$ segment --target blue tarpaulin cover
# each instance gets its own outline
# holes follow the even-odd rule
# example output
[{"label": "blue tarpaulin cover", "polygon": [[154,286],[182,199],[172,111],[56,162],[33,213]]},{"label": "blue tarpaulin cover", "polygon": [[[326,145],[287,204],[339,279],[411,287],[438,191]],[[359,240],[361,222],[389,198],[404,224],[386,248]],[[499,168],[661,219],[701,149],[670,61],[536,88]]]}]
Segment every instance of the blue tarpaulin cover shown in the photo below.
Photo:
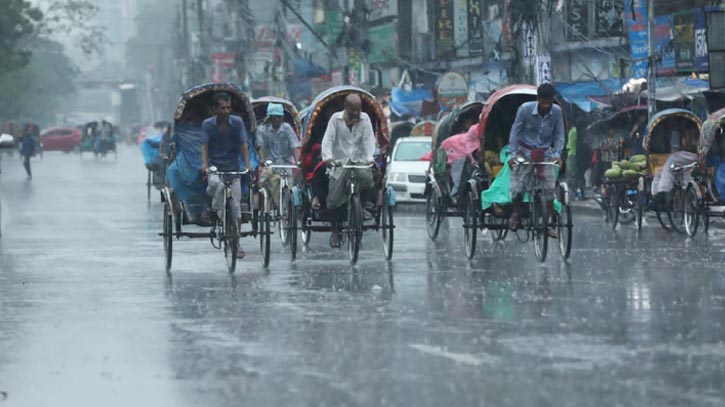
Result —
[{"label": "blue tarpaulin cover", "polygon": [[144,163],[148,166],[152,165],[159,154],[159,147],[162,141],[163,134],[159,134],[152,137],[148,137],[141,143],[140,148],[142,152],[144,159]]},{"label": "blue tarpaulin cover", "polygon": [[391,111],[398,116],[410,115],[414,117],[420,117],[424,100],[425,101],[430,102],[434,102],[434,95],[428,90],[424,88],[415,88],[408,92],[398,87],[393,87],[391,91],[391,104],[390,102]]},{"label": "blue tarpaulin cover", "polygon": [[582,82],[564,83],[557,83],[555,86],[557,91],[562,97],[567,102],[575,105],[585,112],[590,112],[598,107],[599,103],[589,98],[613,94],[621,88],[622,84],[619,79],[605,79],[607,80]]}]

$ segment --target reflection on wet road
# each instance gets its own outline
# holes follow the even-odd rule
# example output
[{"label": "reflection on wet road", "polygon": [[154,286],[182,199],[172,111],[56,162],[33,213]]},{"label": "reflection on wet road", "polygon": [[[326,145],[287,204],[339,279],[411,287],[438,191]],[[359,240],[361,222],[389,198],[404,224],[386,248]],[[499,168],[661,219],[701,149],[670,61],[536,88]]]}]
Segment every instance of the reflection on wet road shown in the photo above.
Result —
[{"label": "reflection on wet road", "polygon": [[35,180],[26,183],[18,159],[3,159],[2,200],[2,235],[0,246],[0,390],[8,394],[0,405],[37,406],[117,406],[140,405],[169,406],[305,405],[324,406],[429,406],[458,405],[503,406],[645,406],[668,405],[717,406],[725,405],[725,273],[721,268],[725,254],[725,238],[721,228],[693,241],[661,231],[652,221],[639,238],[631,228],[609,233],[598,218],[577,212],[574,249],[569,265],[552,250],[545,266],[535,262],[532,244],[521,244],[511,236],[500,245],[480,236],[480,251],[472,262],[464,259],[460,221],[444,223],[438,243],[427,240],[421,211],[398,210],[394,261],[383,262],[380,236],[367,234],[358,268],[350,268],[345,250],[329,250],[325,234],[313,235],[313,243],[292,264],[274,235],[273,258],[269,271],[261,269],[256,240],[242,240],[248,255],[233,276],[226,273],[222,254],[203,240],[183,240],[175,245],[173,273],[163,273],[160,202],[146,203],[145,172],[137,150],[122,149],[117,162],[81,160],[76,155],[46,154],[44,160],[34,162]]}]

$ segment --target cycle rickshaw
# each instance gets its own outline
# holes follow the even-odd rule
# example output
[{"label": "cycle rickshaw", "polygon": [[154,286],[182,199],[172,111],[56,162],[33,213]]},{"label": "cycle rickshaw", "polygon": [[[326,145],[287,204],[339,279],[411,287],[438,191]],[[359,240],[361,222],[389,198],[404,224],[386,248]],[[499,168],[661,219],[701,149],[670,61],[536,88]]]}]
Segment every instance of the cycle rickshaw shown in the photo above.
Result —
[{"label": "cycle rickshaw", "polygon": [[675,178],[675,184],[671,191],[667,193],[664,202],[657,200],[653,189],[653,184],[658,181],[657,175],[662,171],[668,158],[672,155],[672,129],[677,129],[680,133],[681,140],[684,144],[688,137],[683,132],[689,133],[689,141],[695,146],[701,130],[702,124],[700,120],[692,111],[679,108],[670,108],[658,112],[650,118],[647,128],[647,133],[643,141],[643,146],[647,154],[647,166],[648,176],[642,178],[639,190],[641,199],[638,205],[638,219],[643,216],[645,209],[650,209],[654,211],[659,222],[665,230],[685,231],[684,218],[684,197],[687,184],[695,167],[696,157],[687,166],[677,165],[671,169]]},{"label": "cycle rickshaw", "polygon": [[[424,194],[426,201],[426,229],[430,240],[436,240],[443,218],[463,216],[463,199],[456,200],[452,195],[454,184],[451,167],[448,163],[448,155],[441,145],[449,137],[468,131],[471,126],[478,123],[484,104],[476,101],[467,103],[456,108],[449,114],[440,120],[433,131],[431,143],[431,164]],[[487,180],[483,173],[477,169],[470,176],[477,188],[482,187]],[[465,175],[461,174],[461,181],[458,185],[461,190],[469,184],[462,180]],[[459,191],[458,196],[463,197],[463,191]],[[480,156],[475,159],[480,162]],[[471,170],[469,167],[464,170]]]},{"label": "cycle rickshaw", "polygon": [[[604,178],[603,183],[606,190],[602,204],[608,222],[614,231],[619,223],[626,224],[636,223],[638,231],[642,228],[642,213],[639,209],[640,202],[644,202],[640,196],[639,185],[644,182],[645,175],[632,177]],[[586,130],[588,140],[596,146],[598,142],[605,138],[609,130],[613,130],[619,140],[618,153],[618,160],[630,157],[629,151],[625,146],[625,141],[639,116],[647,116],[647,107],[639,105],[625,107],[605,119],[594,122]]]},{"label": "cycle rickshaw", "polygon": [[687,183],[684,196],[684,226],[686,234],[691,237],[695,236],[701,221],[706,234],[709,230],[710,217],[725,217],[725,107],[711,114],[703,124],[698,144],[698,165],[694,179]]},{"label": "cycle rickshaw", "polygon": [[[274,199],[266,199],[267,205],[264,211],[271,214],[272,220],[278,228],[283,246],[289,246],[292,259],[296,259],[297,239],[297,233],[289,233],[291,227],[290,222],[297,223],[296,211],[292,210],[293,204],[291,197],[291,188],[290,179],[293,179],[298,165],[271,165],[264,162],[264,166],[273,170],[280,176],[279,195],[279,207],[274,207]],[[293,103],[285,99],[274,97],[262,97],[252,101],[252,106],[257,122],[258,129],[264,124],[268,105],[272,103],[281,104],[284,109],[284,121],[292,127],[299,141],[302,127],[299,113]],[[256,143],[258,148],[262,148],[262,141],[257,136]]]},{"label": "cycle rickshaw", "polygon": [[[347,245],[349,258],[352,265],[357,263],[364,230],[380,231],[382,235],[384,256],[388,260],[392,259],[394,235],[393,206],[395,205],[395,195],[393,189],[385,186],[386,160],[389,148],[387,121],[382,109],[373,95],[359,88],[348,86],[330,88],[316,97],[303,121],[303,137],[302,150],[303,162],[301,168],[304,178],[308,181],[312,181],[312,175],[317,171],[325,171],[320,154],[320,146],[330,117],[335,113],[343,110],[345,98],[351,94],[358,94],[362,101],[362,111],[370,117],[376,138],[376,144],[379,151],[375,158],[375,165],[382,176],[374,177],[378,193],[374,207],[363,209],[364,203],[353,179],[351,183],[349,197],[345,208],[347,215],[337,227],[341,238]],[[332,220],[334,213],[323,206],[318,211],[312,208],[313,193],[310,182],[305,182],[300,186],[294,186],[293,191],[293,199],[299,215],[299,226],[303,244],[308,245],[311,238],[311,232],[331,232],[334,226]],[[374,169],[365,163],[339,163],[345,168],[353,168]],[[296,233],[297,223],[290,221],[290,234]],[[363,210],[372,212],[372,219],[365,219]]]},{"label": "cycle rickshaw", "polygon": [[[200,172],[201,162],[202,122],[214,114],[213,95],[219,92],[225,92],[232,97],[232,114],[240,116],[244,121],[248,134],[254,134],[256,127],[255,117],[249,100],[237,85],[226,83],[214,83],[197,86],[186,91],[182,96],[177,106],[174,116],[174,127],[172,151],[173,159],[168,166],[165,186],[162,190],[162,200],[164,204],[162,235],[164,239],[165,265],[167,272],[171,269],[173,240],[183,237],[209,239],[214,248],[223,250],[229,272],[235,271],[240,237],[260,237],[260,243],[262,264],[266,267],[269,262],[269,251],[270,221],[268,214],[254,209],[253,195],[249,188],[250,181],[246,170],[226,172],[216,172],[225,184],[225,211],[220,220],[218,216],[206,217],[202,215],[209,212],[209,199],[206,193],[206,185]],[[231,184],[239,177],[243,177],[242,182],[243,195],[241,213],[242,225],[252,223],[251,230],[240,230],[232,212]],[[190,232],[183,231],[182,226],[192,225],[211,230]],[[259,207],[264,207],[264,194],[258,194]],[[252,149],[250,149],[250,160],[253,160]],[[240,168],[247,166],[240,163]]]},{"label": "cycle rickshaw", "polygon": [[161,192],[166,182],[165,178],[169,159],[171,139],[171,123],[164,121],[155,122],[153,126],[155,134],[147,136],[140,144],[140,148],[144,159],[144,163],[147,169],[147,201],[150,201],[152,187]]},{"label": "cycle rickshaw", "polygon": [[[510,174],[507,145],[518,109],[523,103],[537,100],[537,88],[530,85],[513,85],[492,94],[483,107],[479,124],[480,145],[484,148],[485,172],[490,178],[484,182],[473,178],[467,182],[463,201],[464,241],[466,255],[470,260],[475,254],[477,231],[488,229],[494,242],[504,240],[509,232],[508,219],[512,211],[512,207],[509,188]],[[557,200],[551,219],[548,218],[547,206],[539,176],[535,176],[531,190],[526,194],[524,211],[521,215],[522,227],[514,233],[522,244],[533,239],[537,259],[542,263],[546,260],[550,227],[556,229],[560,254],[565,259],[569,258],[571,250],[573,224],[567,183],[562,180],[563,168],[561,168],[556,186],[555,196]],[[530,165],[534,167],[534,174],[540,172],[540,167],[556,165],[552,162],[527,160],[520,158],[515,165]]]}]

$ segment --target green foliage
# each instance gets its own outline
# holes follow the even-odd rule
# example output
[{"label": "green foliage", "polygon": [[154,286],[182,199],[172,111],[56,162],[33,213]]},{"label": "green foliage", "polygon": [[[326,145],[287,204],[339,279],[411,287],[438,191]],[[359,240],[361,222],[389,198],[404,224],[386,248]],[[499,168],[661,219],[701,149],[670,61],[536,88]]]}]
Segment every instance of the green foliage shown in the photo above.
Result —
[{"label": "green foliage", "polygon": [[42,13],[28,2],[24,0],[2,0],[0,3],[0,56],[0,74],[21,68],[27,64],[31,57],[31,53],[27,42],[36,31],[36,27],[43,17]]},{"label": "green foliage", "polygon": [[62,45],[53,41],[42,39],[37,39],[29,44],[33,50],[33,56],[25,67],[0,75],[0,120],[24,118],[38,120],[50,118],[62,105],[62,100],[73,95],[75,88],[74,80],[77,72],[69,58],[64,54]]}]

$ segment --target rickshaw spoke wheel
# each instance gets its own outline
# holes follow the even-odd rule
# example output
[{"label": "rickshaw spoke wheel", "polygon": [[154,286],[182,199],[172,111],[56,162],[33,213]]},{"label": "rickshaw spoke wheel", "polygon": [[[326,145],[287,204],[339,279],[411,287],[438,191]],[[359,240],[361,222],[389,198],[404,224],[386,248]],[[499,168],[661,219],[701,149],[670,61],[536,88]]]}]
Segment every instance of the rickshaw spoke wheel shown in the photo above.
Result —
[{"label": "rickshaw spoke wheel", "polygon": [[693,187],[689,187],[686,192],[684,206],[684,225],[686,234],[692,238],[696,235],[700,219],[700,201],[698,198],[697,193]]},{"label": "rickshaw spoke wheel", "polygon": [[259,225],[258,232],[260,240],[260,253],[261,261],[264,268],[268,267],[270,260],[270,246],[271,224],[270,213],[260,211],[259,218]]},{"label": "rickshaw spoke wheel", "polygon": [[286,205],[287,209],[288,217],[288,222],[287,222],[289,229],[287,230],[288,238],[288,245],[290,252],[290,257],[292,261],[296,261],[297,247],[297,208],[295,208],[293,200],[291,196],[288,196],[287,201],[280,205]]},{"label": "rickshaw spoke wheel", "polygon": [[610,224],[612,230],[615,230],[619,220],[620,203],[619,190],[615,184],[610,184],[607,188],[607,213]]},{"label": "rickshaw spoke wheel", "polygon": [[469,193],[465,203],[463,222],[464,222],[464,247],[466,256],[469,260],[474,257],[476,248],[477,232],[478,227],[476,205],[477,201],[473,194]]},{"label": "rickshaw spoke wheel", "polygon": [[229,273],[234,273],[236,268],[237,256],[239,244],[239,237],[237,221],[231,208],[231,204],[227,202],[226,209],[226,223],[224,226],[224,253],[227,266]]},{"label": "rickshaw spoke wheel", "polygon": [[541,192],[537,192],[534,198],[532,218],[531,220],[533,232],[535,253],[538,261],[542,263],[546,260],[548,246],[548,220],[546,203],[542,196]]},{"label": "rickshaw spoke wheel", "polygon": [[171,202],[166,202],[164,205],[163,231],[164,237],[165,272],[169,272],[172,264],[173,240],[173,225],[172,212],[170,208]]},{"label": "rickshaw spoke wheel", "polygon": [[557,228],[559,237],[559,248],[562,258],[569,259],[571,253],[572,235],[572,231],[573,227],[571,210],[570,206],[562,202],[561,213],[556,216],[557,220]]},{"label": "rickshaw spoke wheel", "polygon": [[348,246],[348,252],[351,265],[357,265],[362,236],[362,209],[358,195],[353,195],[350,200],[348,206],[347,232],[348,236],[347,242]]},{"label": "rickshaw spoke wheel", "polygon": [[426,227],[428,235],[431,240],[435,240],[439,233],[441,221],[441,216],[440,211],[441,207],[440,202],[440,198],[434,187],[428,195],[426,201]]},{"label": "rickshaw spoke wheel", "polygon": [[288,233],[289,229],[289,217],[290,211],[287,204],[290,195],[288,187],[285,186],[282,190],[279,205],[280,220],[279,223],[279,230],[280,236],[283,246],[287,246],[289,242],[290,237]]},{"label": "rickshaw spoke wheel", "polygon": [[670,209],[668,212],[668,218],[671,225],[674,230],[679,233],[685,233],[684,222],[684,193],[681,187],[676,187],[672,194],[672,200]]},{"label": "rickshaw spoke wheel", "polygon": [[[386,260],[391,260],[393,255],[394,241],[394,230],[393,207],[384,204],[381,208],[381,214],[380,219],[384,253]],[[386,198],[385,202],[387,202]]]}]

